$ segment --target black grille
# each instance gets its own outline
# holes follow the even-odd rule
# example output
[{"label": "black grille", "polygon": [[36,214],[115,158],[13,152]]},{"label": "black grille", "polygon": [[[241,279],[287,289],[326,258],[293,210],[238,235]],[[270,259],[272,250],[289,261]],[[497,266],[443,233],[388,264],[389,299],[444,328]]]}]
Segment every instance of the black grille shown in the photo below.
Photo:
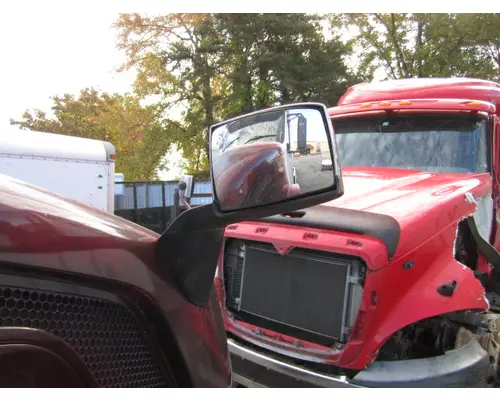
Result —
[{"label": "black grille", "polygon": [[[296,248],[284,256],[280,255],[272,245],[258,242],[232,240],[226,247],[227,254],[225,266],[226,282],[227,291],[226,301],[227,307],[235,313],[236,318],[256,325],[299,338],[328,345],[345,340],[349,330],[350,304],[351,285],[354,271],[358,274],[360,262],[357,258],[325,252]],[[234,262],[233,257],[237,257],[239,262]],[[239,293],[238,298],[234,298],[235,293]]]},{"label": "black grille", "polygon": [[239,257],[237,259],[237,263],[236,268],[234,271],[234,291],[235,293],[239,293],[241,296],[241,287],[243,276],[243,258]]},{"label": "black grille", "polygon": [[38,290],[0,286],[0,327],[20,326],[34,328],[50,332],[65,340],[78,353],[89,369],[100,387],[167,387],[166,377],[154,355],[152,346],[134,313],[124,304],[99,298]]}]

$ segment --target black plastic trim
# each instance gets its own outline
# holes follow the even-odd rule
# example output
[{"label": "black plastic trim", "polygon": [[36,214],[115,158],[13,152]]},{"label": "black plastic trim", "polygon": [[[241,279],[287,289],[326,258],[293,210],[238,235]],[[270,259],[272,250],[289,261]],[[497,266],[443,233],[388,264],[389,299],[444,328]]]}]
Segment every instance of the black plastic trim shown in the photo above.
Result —
[{"label": "black plastic trim", "polygon": [[384,243],[388,250],[389,258],[393,258],[399,242],[401,229],[399,223],[391,216],[362,211],[320,205],[311,208],[303,209],[300,213],[296,212],[296,216],[291,218],[282,214],[269,217],[262,219],[263,222],[270,222],[288,225],[303,226],[314,228],[333,230],[370,236],[379,239]]},{"label": "black plastic trim", "polygon": [[481,236],[478,230],[473,216],[467,217],[467,222],[473,238],[476,243],[480,253],[484,255],[487,260],[496,270],[500,270],[500,255],[496,249],[488,242]]}]

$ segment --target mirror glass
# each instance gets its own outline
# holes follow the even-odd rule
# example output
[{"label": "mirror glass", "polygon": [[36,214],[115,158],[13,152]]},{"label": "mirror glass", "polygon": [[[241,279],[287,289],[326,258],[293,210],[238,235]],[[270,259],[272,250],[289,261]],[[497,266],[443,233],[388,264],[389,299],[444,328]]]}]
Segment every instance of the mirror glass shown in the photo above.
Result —
[{"label": "mirror glass", "polygon": [[211,130],[211,165],[216,197],[221,211],[230,211],[275,203],[284,200],[331,187],[335,183],[330,142],[330,131],[325,110],[317,106],[301,107],[278,107],[242,116],[214,126]]}]

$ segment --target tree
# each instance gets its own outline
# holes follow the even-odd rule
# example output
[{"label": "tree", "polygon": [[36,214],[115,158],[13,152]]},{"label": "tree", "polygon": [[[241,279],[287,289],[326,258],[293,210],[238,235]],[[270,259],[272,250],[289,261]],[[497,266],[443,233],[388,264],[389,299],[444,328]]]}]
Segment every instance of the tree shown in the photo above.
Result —
[{"label": "tree", "polygon": [[139,71],[134,90],[140,96],[155,96],[167,119],[176,107],[181,106],[185,109],[178,124],[183,133],[178,143],[187,161],[188,170],[197,172],[207,168],[208,142],[208,129],[215,121],[275,104],[306,100],[322,101],[333,105],[349,85],[360,81],[347,70],[343,59],[351,49],[336,37],[329,40],[324,39],[320,22],[321,16],[300,14],[170,14],[162,16],[149,17],[136,14],[122,14],[115,25],[119,33],[119,47],[125,51],[129,62],[123,68],[134,66]]},{"label": "tree", "polygon": [[360,77],[354,76],[345,65],[344,59],[351,51],[350,46],[343,44],[338,35],[326,40],[320,22],[325,18],[321,15],[299,14],[216,14],[215,19],[218,29],[225,41],[222,48],[225,64],[231,66],[228,78],[232,86],[231,95],[227,98],[226,107],[229,115],[247,112],[267,106],[307,100],[318,101],[334,105],[350,84],[359,82]]},{"label": "tree", "polygon": [[127,180],[145,180],[154,178],[161,159],[169,149],[172,142],[171,138],[178,135],[178,128],[158,119],[158,112],[154,106],[142,107],[138,99],[129,95],[124,95],[101,93],[92,88],[82,90],[79,97],[69,94],[52,98],[54,103],[52,107],[53,117],[48,117],[46,113],[38,109],[25,112],[21,120],[11,120],[11,125],[19,125],[21,128],[38,131],[62,134],[92,139],[109,141],[115,146],[117,155],[116,164],[116,170],[123,173]]},{"label": "tree", "polygon": [[[200,164],[200,158],[206,159],[208,152],[208,129],[214,122],[214,109],[217,99],[212,92],[212,80],[218,71],[214,61],[214,54],[217,50],[215,40],[216,36],[210,14],[169,14],[164,16],[148,17],[137,14],[121,14],[114,26],[119,30],[118,47],[124,49],[129,61],[123,68],[135,66],[139,72],[135,87],[136,92],[142,96],[158,96],[162,100],[158,103],[166,113],[175,105],[183,105],[187,110],[184,115],[190,123],[178,127],[184,130],[185,136],[179,143],[184,153],[192,152],[193,141],[200,145],[199,135],[203,135],[203,144],[204,154],[197,159],[191,161],[195,164]],[[199,124],[193,125],[194,120]]]},{"label": "tree", "polygon": [[495,75],[496,73],[495,79],[500,82],[500,15],[493,13],[488,14],[484,13],[485,14],[471,14],[467,15],[471,29],[474,33],[476,45],[483,54],[486,59],[492,62],[496,70]]},{"label": "tree", "polygon": [[492,14],[376,14],[344,14],[340,16],[332,16],[332,22],[358,31],[354,39],[358,45],[359,56],[363,67],[374,66],[382,66],[389,77],[395,79],[419,77],[439,77],[464,76],[491,79],[499,79],[499,38],[500,18]]}]

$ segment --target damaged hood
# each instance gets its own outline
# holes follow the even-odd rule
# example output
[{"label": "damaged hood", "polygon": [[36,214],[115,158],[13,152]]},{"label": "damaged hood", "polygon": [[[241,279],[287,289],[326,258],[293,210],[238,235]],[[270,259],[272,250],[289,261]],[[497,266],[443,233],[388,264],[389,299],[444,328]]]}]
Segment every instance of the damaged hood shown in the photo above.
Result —
[{"label": "damaged hood", "polygon": [[491,196],[492,188],[491,177],[487,174],[447,174],[384,168],[362,168],[344,167],[342,171],[344,182],[345,195],[322,205],[357,210],[391,216],[400,224],[401,236],[395,257],[403,255],[445,227],[473,213],[478,214],[480,228],[485,232],[492,227],[484,226],[492,223],[492,203]]}]

